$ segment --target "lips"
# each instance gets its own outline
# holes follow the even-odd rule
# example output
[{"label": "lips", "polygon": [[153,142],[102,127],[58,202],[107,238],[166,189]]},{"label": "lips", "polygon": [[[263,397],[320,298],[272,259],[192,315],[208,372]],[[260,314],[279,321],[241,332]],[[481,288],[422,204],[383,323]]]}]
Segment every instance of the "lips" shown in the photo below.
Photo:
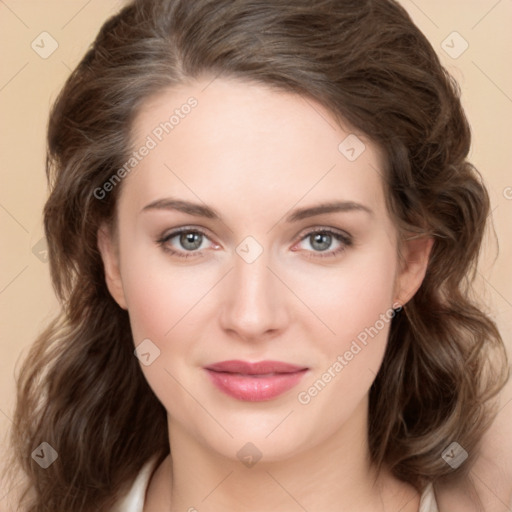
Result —
[{"label": "lips", "polygon": [[298,384],[309,368],[276,361],[264,361],[252,363],[238,360],[231,360],[211,364],[204,368],[215,386],[224,393],[234,398],[245,401],[265,401],[275,398]]},{"label": "lips", "polygon": [[247,375],[260,375],[278,373],[292,373],[303,370],[308,368],[277,361],[264,361],[252,363],[238,360],[229,360],[206,366],[207,369],[219,372],[236,373]]}]

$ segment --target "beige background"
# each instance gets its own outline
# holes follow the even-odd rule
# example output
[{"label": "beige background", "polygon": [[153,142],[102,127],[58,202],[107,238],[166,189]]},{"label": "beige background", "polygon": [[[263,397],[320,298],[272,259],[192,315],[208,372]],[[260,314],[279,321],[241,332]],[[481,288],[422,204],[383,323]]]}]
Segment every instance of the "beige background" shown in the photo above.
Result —
[{"label": "beige background", "polygon": [[[1,323],[0,340],[0,443],[4,443],[11,421],[14,399],[14,373],[28,347],[59,308],[52,290],[45,256],[41,214],[47,193],[44,169],[45,130],[48,110],[70,71],[77,63],[107,17],[117,11],[122,2],[99,0],[0,0],[1,69],[0,74],[1,149],[0,224],[1,235],[0,304]],[[500,247],[497,260],[495,240],[489,235],[478,275],[480,294],[498,324],[512,353],[512,174],[511,170],[512,148],[510,121],[512,114],[512,32],[512,0],[400,0],[415,22],[428,37],[445,65],[461,84],[463,101],[474,135],[470,158],[483,175],[490,192],[493,211],[492,216]],[[512,421],[512,393],[510,385],[502,398],[501,426],[507,417]],[[0,510],[4,510],[8,499],[2,499],[7,492],[0,487]],[[59,47],[46,58],[41,57],[52,48],[51,36]],[[469,45],[466,51],[457,57],[465,42]],[[451,35],[456,30],[462,37]]]}]

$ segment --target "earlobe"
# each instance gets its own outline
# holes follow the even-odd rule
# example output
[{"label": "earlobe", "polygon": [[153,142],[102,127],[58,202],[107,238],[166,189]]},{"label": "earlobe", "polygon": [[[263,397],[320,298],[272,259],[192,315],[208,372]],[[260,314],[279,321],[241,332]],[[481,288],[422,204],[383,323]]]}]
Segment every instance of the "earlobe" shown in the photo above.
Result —
[{"label": "earlobe", "polygon": [[401,268],[398,276],[395,297],[396,302],[404,305],[411,299],[420,287],[425,276],[428,265],[430,254],[434,243],[434,239],[426,236],[417,238],[413,237],[406,239],[403,243]]},{"label": "earlobe", "polygon": [[126,303],[120,270],[118,250],[115,245],[111,231],[106,225],[102,225],[98,230],[97,235],[97,243],[103,262],[105,274],[105,279],[109,292],[121,308],[127,309]]}]

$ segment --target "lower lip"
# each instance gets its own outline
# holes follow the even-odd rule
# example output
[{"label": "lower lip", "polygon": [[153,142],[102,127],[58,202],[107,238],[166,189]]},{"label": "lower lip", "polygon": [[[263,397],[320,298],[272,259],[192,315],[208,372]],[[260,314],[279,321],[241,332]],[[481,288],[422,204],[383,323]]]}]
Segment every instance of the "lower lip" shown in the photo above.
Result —
[{"label": "lower lip", "polygon": [[284,393],[297,385],[307,371],[306,369],[297,372],[276,374],[268,376],[260,377],[252,375],[243,375],[234,373],[220,372],[206,369],[214,385],[219,389],[231,397],[241,400],[254,402],[270,400]]}]

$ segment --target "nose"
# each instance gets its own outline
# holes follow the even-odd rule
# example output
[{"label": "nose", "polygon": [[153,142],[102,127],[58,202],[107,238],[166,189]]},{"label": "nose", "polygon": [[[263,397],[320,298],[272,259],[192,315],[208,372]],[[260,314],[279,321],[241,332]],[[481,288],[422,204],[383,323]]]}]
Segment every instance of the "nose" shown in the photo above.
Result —
[{"label": "nose", "polygon": [[226,331],[244,341],[255,342],[275,336],[283,330],[287,324],[289,317],[287,290],[281,281],[276,276],[276,270],[272,267],[268,252],[264,251],[254,262],[249,263],[235,253],[234,258],[234,267],[224,281],[222,291],[220,319],[221,327]]}]

